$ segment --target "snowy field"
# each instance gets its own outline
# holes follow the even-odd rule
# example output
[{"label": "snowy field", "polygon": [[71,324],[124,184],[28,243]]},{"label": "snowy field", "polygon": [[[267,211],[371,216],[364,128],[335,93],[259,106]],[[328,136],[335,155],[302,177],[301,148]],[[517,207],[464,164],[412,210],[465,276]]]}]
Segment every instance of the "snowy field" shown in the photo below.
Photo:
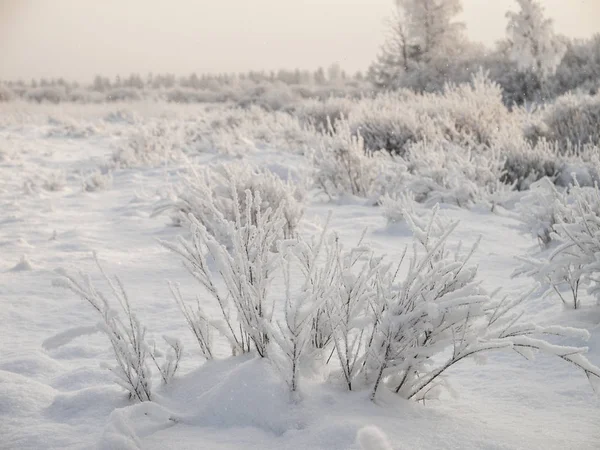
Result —
[{"label": "snowy field", "polygon": [[[0,449],[324,449],[358,449],[357,432],[373,424],[386,434],[393,449],[600,449],[600,403],[583,371],[553,355],[538,354],[533,362],[512,351],[487,352],[485,361],[467,358],[445,372],[448,387],[436,398],[417,403],[388,393],[371,402],[369,389],[348,392],[341,383],[329,382],[333,368],[304,373],[298,394],[292,398],[285,382],[267,360],[251,354],[231,358],[225,341],[215,344],[217,360],[206,362],[170,291],[167,281],[178,283],[186,300],[198,294],[209,316],[219,317],[218,308],[182,265],[179,257],[159,243],[190,236],[187,226],[174,226],[169,214],[152,214],[171,194],[189,168],[239,161],[273,171],[277,176],[306,185],[302,218],[296,230],[302,235],[316,234],[331,210],[330,230],[336,232],[344,246],[356,245],[366,228],[365,242],[391,261],[398,261],[413,234],[405,222],[390,224],[372,200],[348,195],[331,199],[308,181],[314,168],[309,152],[315,133],[305,136],[299,127],[280,118],[269,124],[246,124],[236,132],[214,122],[227,116],[204,107],[147,105],[119,106],[26,106],[17,104],[2,106],[0,120]],[[165,335],[178,338],[184,346],[180,369],[165,387],[154,370],[154,402],[139,403],[129,399],[104,366],[115,362],[106,334],[82,332],[98,323],[100,317],[90,305],[70,291],[52,285],[62,271],[88,273],[99,286],[104,286],[92,255],[95,251],[105,272],[119,276],[129,294],[131,306],[157,343]],[[480,265],[477,279],[488,292],[500,288],[506,293],[516,295],[534,284],[528,277],[511,278],[520,257],[540,248],[535,239],[523,229],[514,205],[520,194],[502,207],[491,208],[476,202],[468,207],[441,204],[440,218],[461,221],[447,243],[453,249],[460,240],[466,249],[482,238],[472,261]],[[588,347],[588,360],[600,366],[600,311],[585,292],[580,310],[567,310],[556,296],[533,295],[524,303],[525,317],[541,325],[587,328],[591,336],[587,342],[575,339],[553,339],[553,343]],[[119,149],[132,147],[131,139],[158,123],[180,127],[177,135],[148,159],[124,155]],[[283,297],[284,286],[280,278],[274,280],[270,295]],[[365,443],[366,450],[389,448]]]}]

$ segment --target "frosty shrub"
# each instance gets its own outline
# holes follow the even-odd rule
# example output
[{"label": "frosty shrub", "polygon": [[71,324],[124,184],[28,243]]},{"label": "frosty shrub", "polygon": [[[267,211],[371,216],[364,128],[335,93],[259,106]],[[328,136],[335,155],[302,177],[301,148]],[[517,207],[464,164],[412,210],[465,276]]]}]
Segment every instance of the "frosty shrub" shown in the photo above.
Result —
[{"label": "frosty shrub", "polygon": [[508,110],[502,102],[502,90],[498,84],[490,80],[485,72],[480,71],[473,75],[471,82],[457,85],[447,85],[444,90],[444,95],[439,99],[434,98],[429,106],[429,114],[434,114],[437,105],[443,111],[437,111],[441,116],[438,120],[442,124],[449,122],[445,134],[446,138],[455,143],[474,146],[481,145],[491,146],[498,133],[518,130]]},{"label": "frosty shrub", "polygon": [[267,111],[253,104],[246,109],[217,107],[207,112],[197,133],[198,137],[209,142],[205,150],[214,151],[230,155],[242,156],[259,149],[274,149],[287,151],[294,153],[305,154],[308,148],[314,147],[321,137],[312,126],[302,123],[301,120],[287,112],[277,111]]},{"label": "frosty shrub", "polygon": [[[585,286],[589,286],[589,292],[600,299],[600,288],[598,276],[600,269],[599,261],[600,253],[600,194],[597,188],[583,188],[579,186],[574,186],[570,193],[573,202],[569,205],[569,211],[562,215],[568,219],[558,224],[554,228],[560,244],[549,258],[550,262],[554,268],[554,273],[562,274],[570,271],[568,278],[577,280],[576,287],[580,285],[579,277]],[[579,304],[576,288],[573,297],[573,305],[576,309]]]},{"label": "frosty shrub", "polygon": [[48,120],[48,124],[50,127],[46,132],[46,136],[52,138],[52,137],[65,138],[87,138],[98,133],[96,127],[89,123],[68,117],[61,117],[51,116]]},{"label": "frosty shrub", "polygon": [[103,118],[104,121],[111,124],[123,124],[134,125],[139,123],[142,119],[136,113],[128,109],[118,109],[108,112]]},{"label": "frosty shrub", "polygon": [[549,178],[558,186],[567,187],[573,183],[573,173],[576,173],[577,181],[583,186],[593,186],[599,181],[598,166],[598,147],[590,144],[582,145],[568,145],[563,149],[558,142],[548,142],[544,136],[534,144],[523,138],[517,138],[506,135],[496,140],[493,149],[501,160],[504,167],[499,180],[508,185],[513,185],[517,190],[522,191],[529,189],[531,184],[545,177]]},{"label": "frosty shrub", "polygon": [[504,140],[502,144],[498,144],[496,148],[501,153],[504,158],[504,169],[500,179],[504,183],[510,185],[514,185],[517,190],[521,191],[529,189],[532,183],[536,182],[545,177],[555,179],[559,174],[564,163],[565,157],[559,153],[554,145],[549,144],[545,141],[540,141],[534,146],[525,140],[507,136]]},{"label": "frosty shrub", "polygon": [[446,203],[466,207],[480,202],[494,204],[499,202],[500,194],[507,194],[513,187],[502,182],[504,161],[500,152],[494,148],[476,148],[461,146],[442,139],[433,141],[424,140],[404,145],[403,156],[393,156],[385,152],[372,152],[365,148],[361,133],[353,135],[349,123],[342,119],[324,138],[320,149],[313,156],[315,171],[315,184],[331,198],[349,194],[373,199],[376,203],[385,195],[395,197],[406,191],[411,192],[417,202],[432,206],[437,203]]},{"label": "frosty shrub", "polygon": [[[336,269],[333,264],[328,266],[328,270],[317,273],[316,270],[319,258],[323,257],[327,227],[325,227],[322,233],[307,241],[300,237],[293,241],[281,242],[279,250],[283,257],[281,261],[285,288],[285,298],[283,308],[283,320],[277,320],[271,325],[269,334],[273,340],[269,355],[270,359],[288,385],[292,392],[296,392],[298,388],[301,368],[331,341],[332,329],[325,314],[327,310],[324,306],[334,289],[331,283]],[[292,275],[291,267],[300,270],[302,276]],[[328,252],[325,256],[327,263],[333,263]]]},{"label": "frosty shrub", "polygon": [[176,339],[164,337],[168,350],[164,353],[157,350],[153,342],[146,339],[147,329],[139,320],[131,308],[128,296],[120,279],[116,277],[112,279],[107,276],[96,258],[97,265],[119,306],[116,310],[110,303],[106,295],[96,289],[89,277],[81,274],[79,278],[66,273],[63,278],[55,280],[54,284],[72,291],[88,303],[101,316],[101,322],[95,327],[81,327],[67,331],[46,341],[46,347],[51,348],[66,344],[75,337],[97,331],[104,333],[110,341],[115,359],[116,365],[107,367],[113,374],[117,383],[128,391],[130,398],[143,402],[152,400],[152,376],[150,364],[155,364],[164,383],[168,383],[174,376],[179,366],[183,348],[181,343]]},{"label": "frosty shrub", "polygon": [[140,126],[137,131],[131,134],[125,146],[118,148],[112,155],[109,165],[115,168],[150,167],[157,167],[165,164],[177,158],[183,150],[182,128],[176,123],[170,123],[166,121],[161,121]]},{"label": "frosty shrub", "polygon": [[[234,145],[237,145],[244,154],[253,148],[269,148],[287,151],[298,154],[305,154],[308,148],[314,147],[320,139],[320,134],[316,132],[313,126],[302,124],[300,120],[288,113],[279,111],[267,112],[254,106],[241,117],[238,124],[227,129],[234,140]],[[221,146],[221,152],[231,152],[228,148]]]},{"label": "frosty shrub", "polygon": [[554,208],[559,210],[558,219],[552,226],[551,238],[557,242],[557,246],[553,251],[538,258],[532,257],[521,258],[523,266],[515,271],[514,276],[527,275],[537,280],[545,289],[545,295],[555,293],[565,305],[577,310],[580,306],[580,288],[588,287],[590,293],[600,299],[600,287],[598,283],[600,270],[599,258],[600,252],[600,194],[597,188],[587,188],[576,185],[570,190],[568,197],[563,195],[556,203]]},{"label": "frosty shrub", "polygon": [[294,114],[303,124],[313,126],[319,131],[324,133],[328,131],[330,122],[335,127],[336,122],[348,116],[357,103],[347,98],[339,98],[331,97],[325,100],[319,100],[313,99],[304,101],[295,106],[294,110]]},{"label": "frosty shrub", "polygon": [[[582,276],[582,267],[577,258],[565,258],[565,253],[558,258],[554,253],[547,258],[537,258],[529,256],[519,258],[522,265],[512,273],[512,277],[525,276],[530,276],[539,283],[543,291],[541,296],[556,294],[560,299],[565,307],[571,307],[574,309],[578,309],[580,305],[580,288],[585,287],[586,281]],[[567,294],[563,293],[566,289]]]},{"label": "frosty shrub", "polygon": [[184,304],[181,295],[175,296],[206,358],[212,358],[209,325],[227,339],[234,355],[255,350],[262,357],[267,356],[269,340],[269,325],[272,321],[275,305],[273,299],[268,296],[274,272],[277,268],[280,255],[273,250],[281,236],[281,230],[285,223],[283,203],[276,208],[262,209],[263,201],[259,192],[246,191],[243,206],[237,197],[237,191],[233,189],[234,221],[224,223],[224,231],[227,242],[232,242],[229,248],[209,232],[203,222],[190,213],[191,236],[189,240],[181,238],[177,244],[162,242],[164,246],[181,257],[187,269],[216,303],[222,313],[221,321],[206,317],[199,307],[194,313]]},{"label": "frosty shrub", "polygon": [[236,99],[236,103],[241,107],[258,106],[268,111],[279,111],[299,101],[299,99],[295,92],[287,84],[280,82],[252,85],[240,92]]},{"label": "frosty shrub", "polygon": [[56,192],[64,190],[67,185],[66,175],[64,171],[56,170],[55,171],[39,172],[36,178],[27,178],[24,182],[23,187],[25,192],[29,194],[31,193],[38,192],[42,189],[51,192]]},{"label": "frosty shrub", "polygon": [[245,192],[249,190],[254,194],[260,194],[261,203],[257,205],[259,213],[264,213],[268,209],[277,209],[281,207],[285,223],[283,227],[283,236],[292,237],[303,215],[306,192],[301,184],[295,184],[290,180],[284,181],[268,169],[262,169],[246,163],[236,162],[209,167],[197,172],[192,167],[192,174],[183,178],[182,185],[175,194],[175,198],[159,204],[154,212],[155,215],[170,211],[176,224],[186,220],[190,212],[212,234],[224,242],[226,238],[223,234],[229,223],[235,223],[238,211],[245,222],[245,216],[250,210],[253,215],[249,219],[255,224],[257,216],[257,211],[247,209]]},{"label": "frosty shrub", "polygon": [[111,172],[107,170],[103,171],[99,169],[92,172],[84,176],[82,180],[82,187],[84,191],[89,192],[93,192],[105,190],[109,188],[112,184],[113,179]]},{"label": "frosty shrub", "polygon": [[541,247],[545,247],[551,242],[552,238],[553,227],[563,219],[563,215],[564,209],[561,207],[567,203],[566,195],[558,190],[549,178],[545,177],[531,185],[529,191],[525,194],[517,205],[516,209],[519,218],[522,222],[524,231],[531,233],[533,237],[539,241]]},{"label": "frosty shrub", "polygon": [[[334,372],[349,390],[369,389],[374,400],[381,389],[388,389],[404,398],[417,400],[432,397],[443,383],[446,370],[464,359],[495,350],[513,350],[530,360],[536,350],[555,355],[581,369],[594,382],[600,380],[600,368],[593,365],[583,356],[587,349],[550,344],[540,337],[548,335],[587,339],[589,335],[586,331],[553,326],[545,327],[523,322],[520,306],[528,295],[514,299],[487,294],[477,279],[477,268],[469,262],[477,246],[462,252],[460,246],[454,253],[446,248],[447,240],[458,224],[441,221],[436,209],[429,219],[407,213],[407,220],[413,229],[415,240],[411,254],[406,250],[398,263],[387,262],[362,241],[346,250],[335,234],[326,232],[312,241],[287,242],[286,247],[301,264],[304,281],[297,297],[292,296],[287,282],[287,303],[284,321],[275,333],[277,343],[285,356],[277,363],[291,387],[297,385],[298,363],[315,358],[321,348],[331,355],[328,362],[335,368]],[[324,344],[318,347],[314,338],[316,330]],[[314,326],[317,318],[323,322],[318,329]]]},{"label": "frosty shrub", "polygon": [[585,187],[594,187],[600,183],[600,175],[598,171],[600,167],[600,147],[590,145],[586,145],[575,149],[574,153],[570,154],[561,167],[558,175],[555,180],[555,184],[560,187],[568,188],[574,184]]},{"label": "frosty shrub", "polygon": [[454,204],[463,207],[467,207],[486,198],[502,188],[499,178],[501,172],[498,159],[491,150],[483,151],[472,149],[464,148],[448,142],[439,141],[434,143],[422,142],[410,145],[404,158],[411,176],[408,180],[406,188],[413,193],[416,201],[432,206],[438,203]]},{"label": "frosty shrub", "polygon": [[178,286],[169,282],[169,285],[172,295],[184,317],[188,325],[199,345],[202,354],[208,361],[214,358],[211,326],[210,321],[204,312],[201,306],[200,298],[196,296],[196,305],[193,309],[185,300]]},{"label": "frosty shrub", "polygon": [[361,134],[366,150],[373,152],[384,150],[393,155],[403,155],[408,144],[425,140],[430,141],[435,141],[443,138],[441,131],[436,125],[432,118],[423,112],[419,106],[423,98],[409,91],[402,91],[391,93],[383,93],[372,99],[363,99],[348,117],[348,125],[353,135]]},{"label": "frosty shrub", "polygon": [[387,194],[382,197],[380,203],[383,213],[389,224],[400,223],[405,222],[407,215],[414,212],[416,206],[416,202],[412,193],[401,193],[393,197]]},{"label": "frosty shrub", "polygon": [[568,149],[570,145],[589,144],[600,145],[600,128],[597,123],[600,123],[600,96],[596,96],[568,94],[559,98],[551,105],[547,106],[543,113],[543,119],[547,128],[547,132],[546,139],[558,142],[563,150]]},{"label": "frosty shrub", "polygon": [[[363,333],[366,338],[361,370],[357,370],[356,381],[363,379],[370,387],[374,399],[379,388],[387,387],[405,398],[421,399],[434,394],[444,372],[459,361],[491,350],[511,349],[528,358],[532,358],[532,351],[538,350],[556,355],[582,369],[590,377],[600,377],[600,369],[589,363],[583,355],[585,349],[554,345],[540,339],[540,335],[549,334],[585,338],[590,337],[586,331],[553,327],[543,327],[520,322],[519,306],[525,297],[512,300],[507,297],[496,299],[483,290],[476,278],[477,268],[468,263],[475,247],[464,253],[458,251],[453,253],[446,249],[446,241],[457,225],[441,222],[435,213],[428,221],[415,216],[409,219],[415,235],[413,255],[408,262],[407,273],[400,282],[396,266],[382,265],[377,269],[371,290],[364,291],[369,307],[363,314],[371,318],[366,328],[357,327],[352,333]],[[440,358],[449,348],[451,354]]]},{"label": "frosty shrub", "polygon": [[378,180],[382,173],[384,161],[388,156],[367,151],[361,134],[353,135],[348,123],[343,120],[339,120],[334,128],[330,125],[328,135],[324,136],[319,149],[312,155],[313,163],[315,169],[314,178],[315,185],[318,187],[332,199],[344,195],[351,195],[368,198],[375,193]]},{"label": "frosty shrub", "polygon": [[442,93],[417,95],[409,91],[382,94],[372,100],[362,99],[347,117],[353,132],[359,132],[363,137],[366,148],[371,151],[386,150],[391,153],[403,155],[409,144],[424,141],[432,143],[442,140],[469,147],[491,146],[499,133],[511,132],[520,134],[520,130],[502,101],[502,91],[498,85],[490,81],[484,73],[480,72],[473,77],[471,82],[458,85],[447,85]]},{"label": "frosty shrub", "polygon": [[[587,339],[590,335],[583,330],[553,326],[544,327],[522,321],[521,305],[530,293],[514,299],[489,294],[477,279],[477,268],[469,262],[478,245],[462,252],[461,245],[454,251],[447,249],[447,242],[458,223],[447,223],[437,215],[436,207],[429,218],[407,211],[403,215],[415,234],[411,253],[406,248],[399,262],[389,262],[374,252],[361,238],[357,245],[345,248],[336,234],[325,229],[319,236],[281,241],[278,231],[283,223],[282,208],[259,213],[260,196],[247,190],[245,219],[238,207],[235,222],[227,229],[234,245],[229,248],[219,242],[191,214],[192,234],[190,240],[180,239],[178,244],[162,243],[182,258],[186,267],[218,306],[221,313],[220,321],[206,316],[198,302],[191,308],[176,289],[174,294],[206,358],[213,358],[211,331],[216,331],[230,343],[233,355],[254,351],[260,356],[269,358],[293,392],[297,391],[303,369],[320,361],[331,365],[334,379],[341,381],[349,390],[369,390],[374,401],[382,388],[392,391],[404,398],[418,400],[433,397],[442,385],[446,371],[461,360],[495,350],[513,350],[530,360],[536,350],[554,355],[578,367],[594,382],[600,380],[600,370],[584,357],[586,349],[552,344],[541,338],[545,335]],[[282,269],[285,291],[282,296],[270,295],[270,285]],[[251,210],[256,212],[258,221],[253,224]]]}]

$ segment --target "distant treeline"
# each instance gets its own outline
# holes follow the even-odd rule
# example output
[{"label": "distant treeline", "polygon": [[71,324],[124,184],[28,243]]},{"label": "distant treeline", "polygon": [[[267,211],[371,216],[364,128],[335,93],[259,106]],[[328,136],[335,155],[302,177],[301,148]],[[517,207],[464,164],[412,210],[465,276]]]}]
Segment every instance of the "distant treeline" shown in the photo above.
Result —
[{"label": "distant treeline", "polygon": [[470,41],[465,32],[465,24],[456,20],[462,9],[461,0],[397,0],[397,14],[390,19],[387,38],[368,70],[350,75],[344,72],[338,64],[312,71],[301,70],[255,71],[238,74],[193,74],[181,77],[170,74],[131,75],[112,79],[99,75],[89,84],[81,85],[62,79],[0,82],[0,101],[21,100],[43,103],[75,102],[90,103],[153,100],[183,103],[199,103],[230,102],[243,106],[257,104],[268,109],[285,109],[298,100],[337,97],[365,97],[381,91],[408,89],[417,92],[441,92],[447,85],[468,82],[474,74],[483,71],[502,88],[504,103],[509,106],[534,102],[545,103],[571,91],[595,95],[600,87],[600,34],[584,39],[571,39],[554,33],[552,21],[546,18],[543,7],[535,0],[516,0],[521,10],[507,13],[507,36],[492,48]]},{"label": "distant treeline", "polygon": [[360,96],[373,89],[372,84],[360,73],[348,75],[337,64],[330,66],[327,70],[320,68],[314,72],[297,70],[280,70],[276,72],[253,71],[239,74],[195,74],[179,77],[172,74],[149,74],[145,76],[134,74],[124,77],[118,76],[113,79],[98,74],[90,84],[81,84],[60,78],[25,81],[8,81],[0,84],[0,101],[9,101],[19,99],[27,101],[52,103],[67,102],[92,103],[134,101],[148,99],[182,103],[215,102],[233,102],[244,106],[257,103],[270,109],[280,109],[296,99],[308,98],[353,97]]}]

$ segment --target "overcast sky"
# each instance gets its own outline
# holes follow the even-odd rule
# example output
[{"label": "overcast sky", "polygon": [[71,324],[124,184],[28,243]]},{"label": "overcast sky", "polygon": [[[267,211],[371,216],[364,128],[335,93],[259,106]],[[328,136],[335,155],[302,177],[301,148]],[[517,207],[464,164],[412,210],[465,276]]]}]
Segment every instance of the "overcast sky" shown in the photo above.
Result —
[{"label": "overcast sky", "polygon": [[[88,81],[97,73],[112,76],[116,74],[172,72],[178,74],[209,72],[234,72],[265,69],[325,67],[336,61],[349,71],[363,70],[368,67],[383,40],[384,20],[392,10],[394,0],[0,0],[0,79],[59,77]],[[542,0],[558,32],[571,36],[586,37],[600,30],[600,0]],[[463,0],[465,21],[471,38],[490,44],[503,36],[506,23],[504,12],[515,5],[514,0]]]}]

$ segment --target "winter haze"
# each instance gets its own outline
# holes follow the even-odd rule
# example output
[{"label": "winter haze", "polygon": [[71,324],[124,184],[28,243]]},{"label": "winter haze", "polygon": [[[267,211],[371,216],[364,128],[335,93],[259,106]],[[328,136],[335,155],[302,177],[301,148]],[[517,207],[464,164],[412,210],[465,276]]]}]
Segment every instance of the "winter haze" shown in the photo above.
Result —
[{"label": "winter haze", "polygon": [[[0,79],[59,77],[88,81],[97,73],[113,76],[117,74],[173,72],[179,74],[289,68],[315,69],[338,61],[346,71],[366,70],[384,37],[384,19],[392,12],[392,0],[218,0],[180,0],[172,2],[139,0],[58,0],[52,1],[0,0]],[[600,0],[543,0],[548,15],[554,19],[557,32],[571,36],[584,37],[600,31]],[[490,44],[504,36],[506,21],[503,13],[517,4],[512,0],[464,0],[464,16],[471,38]]]}]

